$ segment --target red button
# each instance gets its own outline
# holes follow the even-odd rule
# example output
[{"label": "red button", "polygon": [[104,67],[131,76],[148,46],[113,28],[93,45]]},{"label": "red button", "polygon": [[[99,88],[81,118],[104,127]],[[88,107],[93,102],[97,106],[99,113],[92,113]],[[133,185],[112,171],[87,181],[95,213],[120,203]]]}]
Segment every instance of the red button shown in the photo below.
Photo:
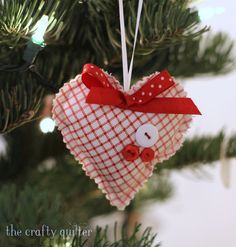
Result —
[{"label": "red button", "polygon": [[145,148],[142,152],[140,156],[143,162],[148,162],[154,159],[155,154],[153,150],[150,148]]},{"label": "red button", "polygon": [[137,146],[130,144],[126,146],[122,151],[122,155],[124,156],[125,160],[129,161],[133,161],[137,159],[139,156],[139,148]]}]

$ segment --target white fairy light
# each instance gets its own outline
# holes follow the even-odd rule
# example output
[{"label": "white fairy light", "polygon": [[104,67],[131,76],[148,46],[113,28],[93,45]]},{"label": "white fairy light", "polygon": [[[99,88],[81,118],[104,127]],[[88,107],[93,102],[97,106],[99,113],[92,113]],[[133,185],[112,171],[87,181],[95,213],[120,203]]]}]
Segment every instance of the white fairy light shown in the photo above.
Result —
[{"label": "white fairy light", "polygon": [[44,35],[46,31],[48,26],[49,20],[48,16],[44,15],[43,15],[41,19],[37,22],[36,26],[36,30],[32,37],[32,42],[36,44],[41,45],[44,43]]},{"label": "white fairy light", "polygon": [[46,133],[44,134],[48,133],[52,133],[54,131],[55,127],[55,123],[53,119],[49,117],[45,118],[40,121],[40,126],[39,124],[41,132]]}]

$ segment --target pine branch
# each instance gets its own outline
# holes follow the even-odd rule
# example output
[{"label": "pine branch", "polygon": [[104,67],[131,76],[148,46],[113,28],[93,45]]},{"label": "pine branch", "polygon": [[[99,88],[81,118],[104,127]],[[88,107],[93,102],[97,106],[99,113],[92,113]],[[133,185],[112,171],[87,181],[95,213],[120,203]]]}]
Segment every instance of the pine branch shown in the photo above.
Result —
[{"label": "pine branch", "polygon": [[170,70],[174,75],[182,77],[191,77],[194,75],[210,75],[208,74],[216,75],[228,73],[234,69],[236,64],[235,58],[232,52],[233,51],[234,43],[227,35],[222,33],[219,33],[214,35],[210,34],[204,36],[199,39],[192,40],[191,42],[184,42],[180,45],[177,45],[174,49],[170,50],[170,54],[169,58],[170,60],[169,65],[167,64],[164,66]]},{"label": "pine branch", "polygon": [[[209,136],[201,137],[196,137],[190,140],[186,140],[182,148],[170,159],[156,166],[155,172],[159,173],[158,172],[162,170],[171,169],[178,169],[191,168],[195,169],[196,168],[200,168],[202,164],[208,164],[218,160],[220,160],[220,155],[222,147],[222,144],[225,138],[222,132],[217,135],[217,136],[213,137]],[[227,142],[227,150],[225,154],[226,158],[231,158],[236,157],[236,135],[232,135]]]},{"label": "pine branch", "polygon": [[49,21],[50,21],[47,34],[47,39],[55,39],[57,40],[63,30],[68,26],[70,26],[70,20],[68,17],[71,11],[75,5],[77,1],[69,0],[65,1],[59,0],[53,1],[45,0],[47,1],[31,0],[12,0],[6,1],[0,1],[0,14],[1,18],[0,23],[0,45],[4,45],[10,47],[21,47],[25,45],[35,29],[34,29],[37,22],[43,14],[49,15]]},{"label": "pine branch", "polygon": [[236,135],[232,136],[231,136],[228,141],[226,155],[226,157],[232,158],[235,157],[236,153]]},{"label": "pine branch", "polygon": [[[184,0],[176,2],[168,0],[162,0],[157,2],[154,0],[149,1],[144,1],[144,10],[142,15],[139,32],[140,31],[136,53],[144,56],[151,55],[159,50],[172,46],[181,42],[186,39],[191,40],[195,37],[197,37],[208,30],[207,28],[198,29],[199,20],[197,11],[187,8],[188,1]],[[101,1],[88,1],[88,13],[90,13],[84,23],[86,29],[91,31],[85,33],[86,46],[91,46],[94,52],[95,58],[100,59],[95,62],[102,65],[113,64],[114,67],[120,67],[120,39],[118,10],[117,2],[110,1],[109,3],[105,0]],[[127,38],[127,42],[129,46],[129,57],[131,54],[134,35],[136,16],[137,2],[132,0],[125,3],[126,23],[128,23]]]},{"label": "pine branch", "polygon": [[[137,59],[136,68],[133,75],[137,77],[144,75],[143,70],[146,75],[153,72],[158,68],[161,70],[168,69],[174,76],[189,77],[194,75],[207,74],[220,74],[229,72],[235,67],[235,60],[232,55],[233,43],[229,41],[228,37],[222,34],[218,34],[214,36],[195,40],[178,45],[168,49],[164,49],[153,58],[154,59],[149,61],[140,57]],[[34,117],[42,103],[46,88],[39,83],[38,79],[27,73],[12,73],[0,72],[0,82],[6,81],[9,83],[0,83],[0,87],[2,91],[0,98],[3,107],[0,113],[1,118],[0,125],[0,132],[6,132],[29,121]],[[46,84],[53,88],[59,88],[63,83],[76,75],[82,68],[83,64],[83,60],[78,60],[77,56],[72,47],[66,50],[62,50],[49,46],[40,55],[37,62],[37,66],[42,73],[48,80]],[[121,78],[121,69],[115,69],[111,63],[107,71],[114,71],[117,76]],[[31,95],[26,104],[23,99],[29,95]],[[85,57],[89,57],[89,54],[84,54]],[[15,58],[16,61],[21,58]],[[209,42],[206,44],[205,39]],[[71,65],[70,61],[74,61]],[[13,93],[16,91],[20,93]],[[18,108],[15,107],[17,103]],[[3,102],[9,102],[8,104]]]},{"label": "pine branch", "polygon": [[134,74],[136,77],[143,76],[143,70],[147,75],[153,73],[157,68],[161,71],[167,69],[172,74],[176,77],[191,77],[201,75],[216,75],[223,74],[227,73],[235,68],[235,58],[232,53],[234,45],[233,41],[225,34],[219,33],[214,35],[213,34],[209,34],[205,36],[191,40],[185,41],[182,43],[166,49],[161,50],[154,55],[149,61],[144,58],[138,57],[136,64],[136,68]]},{"label": "pine branch", "polygon": [[36,80],[30,74],[20,73],[0,73],[0,81],[5,83],[1,83],[0,88],[0,132],[6,132],[20,126],[25,123],[31,121],[35,116],[42,103],[45,93],[45,89],[41,86],[38,85]]},{"label": "pine branch", "polygon": [[[97,33],[98,43],[103,47],[105,42],[115,47],[119,48],[120,39],[119,34],[118,5],[118,1],[98,0],[76,1],[70,0],[66,1],[58,0],[53,2],[48,0],[44,1],[34,0],[12,0],[8,1],[4,1],[0,3],[0,11],[2,18],[0,22],[0,30],[1,44],[5,44],[8,46],[21,46],[24,39],[28,39],[34,30],[35,24],[44,13],[50,17],[50,24],[47,34],[47,40],[51,43],[73,44],[74,46],[78,46],[78,40],[82,39],[83,43],[88,41],[94,45],[94,34]],[[157,46],[166,39],[169,39],[171,43],[175,42],[181,39],[191,39],[206,31],[206,28],[201,29],[197,28],[199,21],[197,11],[188,8],[188,0],[182,0],[175,2],[168,0],[160,0],[158,3],[154,0],[144,1],[144,9],[140,27],[140,44],[147,44],[150,50]],[[133,0],[125,2],[126,21],[129,27],[128,38],[128,42],[131,46],[134,35],[137,3]],[[80,34],[75,28],[75,24],[79,24]],[[110,27],[116,32],[111,31]],[[89,30],[94,32],[85,32]],[[95,49],[94,52],[100,52]],[[152,38],[152,42],[148,41]]]},{"label": "pine branch", "polygon": [[[93,62],[120,77],[121,73],[120,36],[119,26],[118,5],[117,1],[99,0],[75,1],[71,0],[65,1],[59,0],[55,1],[27,0],[0,1],[0,14],[2,18],[0,22],[0,64],[8,65],[21,63],[23,53],[27,43],[35,29],[35,25],[43,14],[48,14],[50,23],[46,36],[47,47],[39,55],[36,64],[40,72],[45,78],[44,85],[40,85],[40,80],[36,76],[28,75],[27,71],[20,75],[16,72],[8,73],[2,71],[0,77],[0,87],[1,91],[0,102],[3,106],[0,112],[0,132],[9,131],[35,118],[37,111],[48,88],[58,89],[62,84],[80,72],[84,63]],[[233,59],[231,55],[232,43],[226,36],[220,35],[213,36],[211,43],[207,43],[200,53],[200,44],[205,42],[199,37],[209,29],[200,27],[197,10],[188,8],[188,0],[173,1],[169,0],[151,1],[144,1],[143,15],[141,19],[138,42],[134,67],[134,77],[146,75],[157,70],[168,69],[174,76],[192,76],[196,74],[213,73],[218,74],[228,72],[232,67]],[[127,40],[130,57],[134,34],[137,4],[135,0],[125,1],[125,8],[127,28]],[[45,83],[50,86],[45,87]]]},{"label": "pine branch", "polygon": [[54,195],[50,197],[48,193],[28,186],[22,189],[17,188],[12,183],[1,188],[0,193],[0,242],[6,245],[11,246],[29,246],[37,241],[37,237],[28,237],[24,234],[20,237],[13,237],[7,236],[6,232],[7,226],[13,225],[14,229],[21,230],[23,234],[27,229],[40,229],[40,226],[44,225],[48,225],[52,228],[56,228],[62,225],[62,214],[63,216],[62,207],[62,203],[58,195]]},{"label": "pine branch", "polygon": [[[97,226],[96,231],[88,236],[84,236],[78,232],[71,236],[72,235],[60,236],[60,230],[65,229],[69,229],[73,230],[73,224],[68,226],[67,220],[61,218],[64,213],[62,207],[62,202],[58,196],[54,194],[53,196],[47,192],[34,188],[28,186],[21,190],[14,185],[5,185],[0,191],[0,241],[6,245],[11,246],[33,246],[47,247],[52,246],[62,246],[83,247],[87,246],[102,247],[134,247],[138,246],[143,247],[157,247],[161,245],[155,244],[154,243],[156,236],[151,232],[151,228],[147,228],[141,233],[141,225],[135,225],[133,232],[129,237],[125,232],[125,228],[121,227],[121,233],[118,232],[117,226],[115,223],[113,240],[110,240],[108,232],[108,227],[102,228]],[[11,224],[15,230],[21,230],[21,235],[17,237],[7,235],[6,229],[10,227]],[[48,232],[43,232],[42,226],[47,226],[56,232],[55,237],[47,236]],[[29,230],[38,230],[38,236],[26,236],[25,232]],[[89,229],[86,227],[80,226],[85,229]],[[116,237],[120,235],[119,239]]]},{"label": "pine branch", "polygon": [[117,225],[115,225],[114,232],[114,237],[113,235],[114,240],[110,240],[108,232],[108,226],[104,228],[97,226],[95,231],[93,240],[81,236],[75,237],[71,240],[66,239],[60,239],[53,241],[45,241],[41,243],[40,241],[31,247],[49,247],[53,246],[64,247],[85,247],[89,246],[94,247],[147,247],[160,247],[160,244],[155,244],[156,236],[152,233],[151,228],[147,228],[141,233],[141,224],[135,226],[133,232],[131,236],[127,236],[124,232],[124,228],[121,228],[122,233],[121,234],[121,238],[117,240],[117,235],[119,234],[117,229]]}]

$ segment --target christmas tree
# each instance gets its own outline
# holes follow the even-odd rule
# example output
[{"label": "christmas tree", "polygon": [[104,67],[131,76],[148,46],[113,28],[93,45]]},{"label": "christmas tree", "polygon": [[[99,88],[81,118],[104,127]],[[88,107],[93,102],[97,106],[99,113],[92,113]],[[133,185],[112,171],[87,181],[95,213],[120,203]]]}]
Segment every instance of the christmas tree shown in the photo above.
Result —
[{"label": "christmas tree", "polygon": [[[54,0],[2,0],[0,4],[0,129],[4,148],[0,158],[0,246],[154,246],[154,236],[149,229],[139,235],[140,226],[132,227],[132,213],[150,199],[163,201],[172,195],[172,188],[169,178],[169,171],[189,167],[197,168],[204,164],[219,160],[224,140],[224,133],[220,133],[216,136],[200,136],[186,141],[181,149],[169,160],[156,167],[153,177],[136,196],[124,213],[123,232],[120,238],[110,242],[107,238],[107,229],[97,228],[93,238],[70,236],[66,239],[56,238],[52,239],[51,235],[42,236],[46,228],[42,230],[43,224],[51,229],[61,229],[70,227],[78,222],[88,222],[92,217],[112,212],[117,209],[110,206],[93,181],[88,178],[66,148],[60,132],[56,130],[52,133],[43,134],[40,130],[39,123],[43,117],[51,117],[52,99],[64,83],[80,73],[84,64],[93,63],[111,72],[122,81],[122,69],[118,1],[98,0]],[[181,79],[209,74],[213,76],[230,72],[234,65],[234,59],[231,54],[233,43],[227,35],[222,33],[213,34],[209,32],[209,27],[203,27],[197,11],[188,0],[149,0],[144,3],[135,55],[133,76],[134,80],[159,70],[167,70],[173,75]],[[126,39],[128,46],[128,57],[131,57],[136,19],[137,0],[124,0],[125,23],[127,24]],[[14,230],[25,231],[29,229],[39,229],[39,236],[6,235],[6,226],[10,232],[11,225]],[[225,153],[226,157],[236,157],[236,136],[230,136]],[[46,22],[45,35],[35,35],[39,29],[39,21]]]}]

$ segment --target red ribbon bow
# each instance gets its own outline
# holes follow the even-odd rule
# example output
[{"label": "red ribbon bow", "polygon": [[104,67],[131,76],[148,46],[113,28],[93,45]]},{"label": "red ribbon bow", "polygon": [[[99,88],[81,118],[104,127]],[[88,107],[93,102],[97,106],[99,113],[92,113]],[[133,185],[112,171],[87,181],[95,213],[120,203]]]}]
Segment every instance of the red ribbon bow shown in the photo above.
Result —
[{"label": "red ribbon bow", "polygon": [[109,81],[106,74],[102,70],[96,66],[92,64],[86,64],[83,69],[82,76],[82,81],[90,91],[86,98],[86,102],[90,104],[109,105],[133,111],[149,113],[156,113],[179,114],[188,114],[201,115],[201,114],[197,107],[191,99],[186,97],[178,98],[167,97],[159,98],[155,98],[157,96],[165,91],[175,84],[173,80],[167,71],[164,71],[155,76],[148,81],[137,91],[133,94],[129,95],[118,90],[114,88],[112,84]]}]

